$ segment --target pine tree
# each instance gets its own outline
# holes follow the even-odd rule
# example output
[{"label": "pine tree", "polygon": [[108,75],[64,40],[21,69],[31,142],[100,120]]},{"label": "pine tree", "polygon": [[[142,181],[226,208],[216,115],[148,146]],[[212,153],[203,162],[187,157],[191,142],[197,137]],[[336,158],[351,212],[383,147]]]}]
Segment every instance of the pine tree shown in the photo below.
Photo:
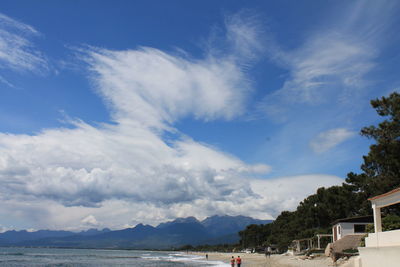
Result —
[{"label": "pine tree", "polygon": [[370,197],[377,195],[382,194],[400,186],[400,94],[395,92],[388,97],[384,97],[371,101],[372,108],[375,108],[378,114],[386,119],[377,126],[364,127],[361,131],[361,135],[365,136],[376,141],[376,143],[371,145],[368,155],[363,157],[364,161],[361,167],[363,173],[359,174],[349,173],[346,182],[351,187],[354,192],[358,192],[358,197],[364,200],[362,206],[363,213],[370,209],[370,205],[367,200]]}]

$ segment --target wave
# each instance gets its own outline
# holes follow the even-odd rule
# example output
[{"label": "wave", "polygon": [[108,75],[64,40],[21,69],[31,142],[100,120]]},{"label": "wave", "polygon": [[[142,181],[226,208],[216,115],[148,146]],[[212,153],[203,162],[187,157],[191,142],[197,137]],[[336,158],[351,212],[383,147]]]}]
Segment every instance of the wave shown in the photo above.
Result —
[{"label": "wave", "polygon": [[4,252],[0,253],[1,256],[24,256],[25,254],[21,252]]},{"label": "wave", "polygon": [[174,253],[169,255],[174,256],[176,257],[172,257],[171,262],[194,262],[212,266],[219,267],[225,267],[230,266],[230,265],[221,261],[215,261],[205,260],[203,256],[193,255],[189,255],[182,253]]}]

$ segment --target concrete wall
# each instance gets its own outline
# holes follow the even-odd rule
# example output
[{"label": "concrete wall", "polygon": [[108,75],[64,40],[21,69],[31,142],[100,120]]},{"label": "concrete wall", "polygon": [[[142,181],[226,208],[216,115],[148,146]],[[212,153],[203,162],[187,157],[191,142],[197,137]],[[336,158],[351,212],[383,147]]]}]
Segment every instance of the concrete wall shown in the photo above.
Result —
[{"label": "concrete wall", "polygon": [[[399,246],[398,249],[400,252],[400,230],[395,230],[391,231],[388,231],[368,234],[368,237],[365,239],[366,247],[378,247],[395,246]],[[400,267],[400,263],[399,261],[399,265]]]},{"label": "concrete wall", "polygon": [[361,266],[364,267],[399,267],[400,263],[400,246],[393,246],[391,247],[360,247],[359,250],[361,261]]}]

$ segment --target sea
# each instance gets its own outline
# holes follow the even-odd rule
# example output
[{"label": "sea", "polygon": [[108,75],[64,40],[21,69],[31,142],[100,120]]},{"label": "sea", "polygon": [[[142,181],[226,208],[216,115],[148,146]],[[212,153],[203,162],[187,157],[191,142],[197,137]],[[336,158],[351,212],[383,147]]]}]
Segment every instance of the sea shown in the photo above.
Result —
[{"label": "sea", "polygon": [[47,248],[10,248],[0,248],[0,266],[21,267],[27,266],[66,267],[86,267],[125,266],[144,266],[142,267],[159,266],[163,267],[172,266],[230,266],[222,262],[206,260],[204,256],[201,256],[180,252],[139,251],[135,250],[109,250],[87,249],[69,249]]}]

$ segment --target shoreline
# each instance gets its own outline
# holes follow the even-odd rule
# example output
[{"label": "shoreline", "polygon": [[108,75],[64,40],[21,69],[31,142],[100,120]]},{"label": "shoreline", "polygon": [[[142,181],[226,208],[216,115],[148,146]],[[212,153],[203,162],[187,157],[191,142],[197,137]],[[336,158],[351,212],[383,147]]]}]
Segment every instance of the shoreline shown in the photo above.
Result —
[{"label": "shoreline", "polygon": [[206,254],[208,254],[208,260],[213,261],[219,261],[224,263],[229,264],[232,256],[236,257],[239,256],[242,258],[242,266],[261,267],[324,267],[341,266],[343,267],[348,266],[352,266],[351,263],[352,260],[334,263],[331,258],[322,255],[313,259],[301,259],[301,257],[295,256],[284,255],[276,254],[271,255],[271,257],[267,257],[263,254],[253,253],[249,254],[245,253],[234,253],[212,252],[207,253],[203,252],[189,252],[189,254],[205,257]]}]

